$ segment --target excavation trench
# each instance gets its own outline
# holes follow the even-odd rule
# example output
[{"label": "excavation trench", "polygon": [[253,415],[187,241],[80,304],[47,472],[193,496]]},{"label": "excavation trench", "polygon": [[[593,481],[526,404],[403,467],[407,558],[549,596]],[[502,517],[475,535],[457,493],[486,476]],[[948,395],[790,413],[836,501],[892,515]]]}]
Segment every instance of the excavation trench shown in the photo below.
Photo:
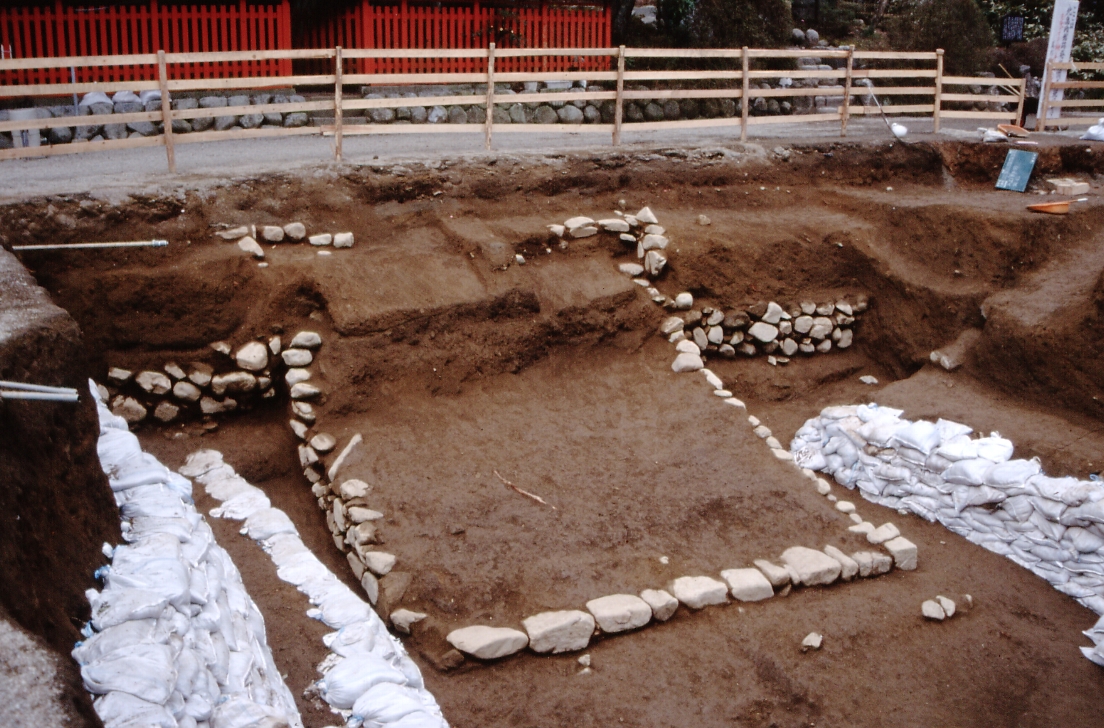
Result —
[{"label": "excavation trench", "polygon": [[[1101,470],[1100,400],[1104,398],[1100,237],[1104,207],[1090,202],[1068,217],[1030,216],[1022,198],[990,190],[997,161],[989,147],[794,147],[786,160],[757,147],[445,163],[434,169],[364,168],[303,178],[271,177],[107,201],[91,198],[37,200],[0,209],[9,243],[169,238],[168,250],[23,255],[23,262],[82,328],[93,378],[153,409],[156,402],[131,383],[117,387],[105,378],[110,367],[159,371],[169,362],[229,372],[233,361],[208,345],[321,334],[310,380],[323,390],[312,431],[365,439],[341,473],[371,483],[370,507],[383,513],[378,548],[394,554],[410,585],[381,604],[429,614],[406,642],[451,723],[465,725],[687,725],[882,725],[890,713],[894,723],[1080,725],[1102,706],[1104,676],[1076,651],[1095,616],[1026,571],[933,525],[868,504],[837,485],[833,492],[875,523],[893,520],[919,548],[921,569],[739,607],[679,613],[667,624],[591,642],[592,670],[582,675],[574,655],[453,663],[443,635],[469,623],[516,627],[534,612],[579,608],[595,597],[661,587],[675,577],[749,565],[794,545],[868,548],[844,516],[766,448],[745,421],[755,414],[785,445],[805,420],[827,405],[873,401],[903,408],[912,419],[946,417],[1013,438],[1019,457],[1040,456],[1048,474],[1085,476]],[[654,285],[667,296],[690,291],[695,305],[739,313],[762,303],[870,301],[853,325],[854,345],[772,366],[765,356],[708,357],[708,365],[749,408],[723,407],[698,375],[672,373],[673,348],[656,330],[668,315],[617,267],[638,258],[611,233],[562,243],[545,228],[575,215],[600,216],[652,208],[671,239],[668,266]],[[205,418],[190,404],[174,423],[136,425],[144,446],[172,468],[197,449],[212,447],[293,518],[308,546],[336,573],[359,589],[301,470],[285,387],[270,398],[244,398],[236,412]],[[278,581],[266,556],[225,521],[211,523],[268,621],[269,641],[296,697],[316,676],[324,627],[301,619],[306,599]],[[318,232],[355,231],[356,246],[326,255],[306,244],[265,245],[265,267],[213,233],[235,224],[280,225],[295,220]],[[939,593],[972,595],[977,607],[958,620],[932,626],[919,619],[919,603]],[[1039,164],[1044,172],[1096,172],[1095,157],[1076,148],[1047,148]],[[969,329],[981,330],[979,341],[953,374],[934,367],[928,356]],[[299,698],[308,727],[334,721],[320,703]],[[827,635],[824,650],[802,655],[799,640],[811,630]],[[503,478],[546,501],[540,503],[503,485]]]}]

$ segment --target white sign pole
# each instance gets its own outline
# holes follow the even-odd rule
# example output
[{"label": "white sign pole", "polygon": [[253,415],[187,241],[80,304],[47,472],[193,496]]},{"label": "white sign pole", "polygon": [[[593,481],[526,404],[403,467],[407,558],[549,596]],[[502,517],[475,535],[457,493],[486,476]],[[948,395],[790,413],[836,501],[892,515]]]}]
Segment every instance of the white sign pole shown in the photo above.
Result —
[{"label": "white sign pole", "polygon": [[1049,105],[1049,102],[1062,101],[1064,96],[1064,89],[1051,89],[1052,83],[1060,83],[1066,80],[1068,74],[1066,70],[1050,71],[1049,67],[1050,63],[1066,63],[1070,61],[1079,4],[1078,0],[1056,0],[1053,14],[1046,60],[1047,64],[1044,81],[1047,103],[1046,118],[1056,118],[1060,116],[1061,107]]}]

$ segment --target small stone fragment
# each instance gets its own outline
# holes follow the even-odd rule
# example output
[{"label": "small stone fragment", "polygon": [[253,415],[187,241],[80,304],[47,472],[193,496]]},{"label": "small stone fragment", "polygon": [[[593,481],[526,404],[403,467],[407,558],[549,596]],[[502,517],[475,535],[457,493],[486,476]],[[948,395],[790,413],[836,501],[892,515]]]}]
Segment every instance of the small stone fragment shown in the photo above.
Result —
[{"label": "small stone fragment", "polygon": [[363,554],[363,559],[366,567],[373,573],[381,577],[387,575],[393,568],[397,560],[395,556],[388,553],[376,551],[371,551]]},{"label": "small stone fragment", "polygon": [[296,419],[289,420],[289,425],[295,435],[301,440],[305,440],[308,432],[308,428],[306,424]]},{"label": "small stone fragment", "polygon": [[681,310],[689,310],[693,305],[693,296],[688,292],[682,292],[677,294],[674,300],[674,308]]},{"label": "small stone fragment", "polygon": [[237,246],[244,252],[249,254],[258,259],[262,259],[266,256],[258,242],[251,237],[247,236],[238,241]]},{"label": "small stone fragment", "polygon": [[946,597],[940,595],[935,598],[936,601],[944,611],[947,618],[953,617],[956,611],[956,606],[954,601]]},{"label": "small stone fragment", "polygon": [[390,618],[392,624],[399,633],[410,635],[412,625],[427,618],[426,614],[405,609],[398,609],[391,613]]},{"label": "small stone fragment", "polygon": [[659,329],[661,334],[667,336],[684,329],[685,323],[681,317],[673,316],[664,320]]},{"label": "small stone fragment", "polygon": [[211,386],[212,392],[216,395],[220,396],[226,393],[246,393],[251,392],[256,389],[257,383],[256,377],[248,372],[242,371],[237,371],[212,377]]},{"label": "small stone fragment", "polygon": [[321,390],[317,387],[306,382],[301,382],[293,385],[290,391],[290,397],[295,400],[311,399],[321,394]]},{"label": "small stone fragment", "polygon": [[371,486],[362,480],[356,479],[350,479],[341,483],[339,487],[339,493],[342,498],[346,500],[351,500],[355,498],[363,498],[371,491]]},{"label": "small stone fragment", "polygon": [[922,616],[927,619],[935,621],[942,621],[946,618],[946,614],[944,610],[936,600],[925,600],[921,606]]},{"label": "small stone fragment", "polygon": [[131,371],[115,367],[109,369],[107,376],[114,384],[119,385],[123,384],[130,380],[132,373]]},{"label": "small stone fragment", "polygon": [[319,453],[324,454],[332,451],[336,445],[336,438],[328,433],[319,433],[312,438],[310,442],[311,446]]},{"label": "small stone fragment", "polygon": [[333,247],[338,249],[345,248],[351,248],[354,244],[354,236],[352,232],[341,232],[343,233],[338,233],[333,236]]},{"label": "small stone fragment", "polygon": [[643,207],[635,216],[636,220],[645,225],[652,224],[658,224],[658,220],[649,207]]},{"label": "small stone fragment", "polygon": [[848,514],[855,512],[855,505],[848,501],[840,501],[836,503],[836,509],[843,513]]},{"label": "small stone fragment", "polygon": [[711,224],[711,221],[709,217],[703,214],[698,215],[698,224],[703,226],[707,226]]},{"label": "small stone fragment", "polygon": [[169,362],[164,365],[163,370],[174,380],[180,380],[185,379],[186,375],[183,369],[179,365],[174,362]]},{"label": "small stone fragment", "polygon": [[629,276],[634,277],[641,275],[644,271],[644,267],[637,263],[623,263],[619,265],[619,271]]},{"label": "small stone fragment", "polygon": [[154,417],[164,423],[169,423],[176,419],[180,412],[179,407],[167,401],[163,401],[154,409]]},{"label": "small stone fragment", "polygon": [[811,632],[803,639],[801,644],[802,652],[806,652],[810,650],[819,650],[821,647],[823,639],[822,635],[815,632]]},{"label": "small stone fragment", "polygon": [[877,378],[871,375],[864,375],[859,378],[862,383],[869,385],[876,385],[879,383]]}]

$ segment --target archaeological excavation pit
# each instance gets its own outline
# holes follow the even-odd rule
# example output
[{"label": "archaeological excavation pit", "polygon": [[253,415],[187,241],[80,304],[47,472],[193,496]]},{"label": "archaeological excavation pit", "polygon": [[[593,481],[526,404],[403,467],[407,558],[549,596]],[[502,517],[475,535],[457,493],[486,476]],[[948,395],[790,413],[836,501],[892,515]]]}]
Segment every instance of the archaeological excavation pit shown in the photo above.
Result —
[{"label": "archaeological excavation pit", "polygon": [[[1093,200],[1068,217],[1037,216],[1023,210],[1023,197],[992,191],[996,153],[979,145],[948,143],[715,148],[461,160],[253,178],[120,195],[59,197],[9,204],[1,210],[5,246],[95,240],[169,239],[168,248],[20,253],[20,261],[81,328],[82,360],[74,376],[92,377],[150,454],[195,478],[194,498],[264,618],[273,657],[308,727],[341,724],[317,688],[331,627],[305,615],[312,607],[233,517],[211,516],[224,498],[205,491],[195,452],[211,450],[290,518],[305,546],[344,584],[370,602],[409,652],[450,726],[663,726],[1090,725],[1104,702],[1104,671],[1081,654],[1104,596],[1104,532],[1093,518],[1093,488],[1059,508],[1041,529],[1062,529],[1047,547],[1085,567],[1056,588],[1006,555],[941,523],[934,493],[925,519],[901,490],[873,495],[840,471],[824,428],[851,416],[853,431],[895,409],[909,422],[946,420],[1015,444],[1014,461],[1038,458],[1036,474],[1087,482],[1104,468],[1102,330],[1104,209]],[[994,487],[980,482],[946,487],[947,507],[1016,525],[1017,537],[1036,536],[1004,502],[951,487]],[[1082,147],[1045,147],[1038,163],[1046,173],[1093,175],[1099,162]],[[866,431],[865,468],[888,478],[909,454]],[[476,626],[517,631],[522,643],[499,631],[484,660],[457,648],[456,630]],[[538,641],[532,616],[562,611],[563,631]],[[925,619],[920,606],[939,595],[956,603],[953,618]],[[796,546],[839,565],[833,574],[801,569]],[[924,459],[890,486],[921,484]],[[319,237],[353,233],[349,248]]]}]

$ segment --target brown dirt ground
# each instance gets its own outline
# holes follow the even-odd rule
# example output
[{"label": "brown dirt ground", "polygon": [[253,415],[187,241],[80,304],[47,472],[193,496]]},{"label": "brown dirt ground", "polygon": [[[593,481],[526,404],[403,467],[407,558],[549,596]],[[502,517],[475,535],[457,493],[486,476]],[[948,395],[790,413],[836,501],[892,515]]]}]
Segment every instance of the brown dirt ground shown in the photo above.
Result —
[{"label": "brown dirt ground", "polygon": [[[1102,469],[1101,259],[1095,253],[1104,207],[1090,202],[1068,217],[1031,216],[1021,195],[992,192],[996,152],[976,145],[798,148],[788,164],[748,147],[735,155],[666,149],[653,154],[502,159],[495,165],[457,164],[419,171],[363,168],[309,178],[241,180],[215,190],[138,198],[114,207],[91,200],[50,200],[55,211],[35,218],[30,240],[160,236],[189,243],[161,251],[23,258],[61,305],[73,313],[105,366],[159,366],[169,359],[217,362],[206,343],[316,328],[326,341],[314,371],[327,392],[319,428],[340,437],[363,432],[366,444],[347,472],[373,482],[372,504],[385,513],[384,546],[414,578],[402,605],[430,613],[431,622],[407,642],[450,721],[457,726],[669,726],[1096,725],[1104,700],[1104,673],[1076,651],[1095,616],[1029,573],[933,525],[850,498],[871,522],[895,521],[920,550],[919,570],[748,605],[679,613],[667,624],[592,643],[593,673],[582,676],[573,656],[514,658],[442,672],[434,667],[443,630],[471,623],[509,624],[544,609],[579,608],[592,597],[662,585],[675,576],[741,566],[795,544],[861,549],[843,518],[793,470],[772,458],[735,409],[721,406],[698,376],[670,373],[671,347],[652,334],[663,314],[615,269],[629,253],[606,238],[550,246],[543,225],[572,216],[650,204],[672,236],[673,260],[659,287],[670,294],[689,289],[701,303],[729,309],[753,302],[867,294],[872,300],[851,350],[775,368],[758,359],[709,364],[783,442],[824,405],[874,400],[905,408],[907,417],[949,417],[1012,437],[1022,456],[1040,455],[1048,473],[1082,475]],[[334,571],[355,585],[298,468],[284,401],[229,419],[208,435],[192,424],[143,431],[143,443],[172,467],[197,448],[214,447],[296,521],[305,540]],[[269,624],[269,640],[297,695],[315,675],[324,628],[303,618],[306,603],[231,522],[213,522],[220,542],[230,551]],[[209,223],[286,222],[296,218],[315,228],[353,229],[359,245],[324,259],[305,247],[276,246],[264,270],[209,234]],[[984,327],[975,356],[954,375],[925,366],[928,353],[968,327]],[[943,624],[924,623],[918,604],[936,594],[974,596],[976,608]],[[1097,159],[1081,146],[1045,149],[1041,172],[1096,172]],[[0,220],[15,229],[48,201],[0,209]],[[504,488],[494,470],[557,507],[554,511]],[[826,635],[822,651],[802,655],[799,640],[813,629]],[[333,717],[302,700],[307,726],[324,726]],[[867,372],[882,380],[876,388],[857,382]],[[521,251],[529,264],[501,268]]]}]

